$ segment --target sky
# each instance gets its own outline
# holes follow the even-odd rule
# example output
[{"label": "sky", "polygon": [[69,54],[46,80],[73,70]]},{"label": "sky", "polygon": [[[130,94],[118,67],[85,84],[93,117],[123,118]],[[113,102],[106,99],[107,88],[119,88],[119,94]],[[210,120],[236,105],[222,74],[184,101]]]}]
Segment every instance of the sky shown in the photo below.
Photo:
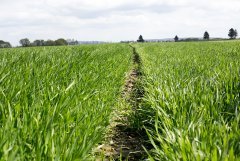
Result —
[{"label": "sky", "polygon": [[204,32],[208,31],[211,37],[226,37],[230,28],[234,28],[240,31],[240,0],[0,0],[0,40],[8,41],[14,46],[19,45],[19,40],[23,38],[28,38],[32,41],[39,39],[50,39],[54,40],[59,38],[72,39],[83,41],[90,41],[92,40],[117,42],[123,40],[136,40],[140,34],[146,39],[152,39],[171,38],[178,34],[178,38],[185,37],[202,37]]}]

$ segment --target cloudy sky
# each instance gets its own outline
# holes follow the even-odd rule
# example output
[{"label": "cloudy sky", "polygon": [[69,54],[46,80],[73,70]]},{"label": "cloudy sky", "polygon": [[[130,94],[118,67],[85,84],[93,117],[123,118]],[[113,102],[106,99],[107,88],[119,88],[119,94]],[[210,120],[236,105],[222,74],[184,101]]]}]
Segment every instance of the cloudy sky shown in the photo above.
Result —
[{"label": "cloudy sky", "polygon": [[28,38],[32,41],[36,39],[42,39],[73,38],[79,40],[95,40],[108,41],[135,40],[141,33],[145,39],[164,38],[170,38],[176,35],[180,37],[201,37],[206,30],[209,32],[211,37],[227,37],[228,31],[232,27],[240,31],[240,0],[0,0],[0,40],[8,41],[14,45],[18,45],[21,38]]}]

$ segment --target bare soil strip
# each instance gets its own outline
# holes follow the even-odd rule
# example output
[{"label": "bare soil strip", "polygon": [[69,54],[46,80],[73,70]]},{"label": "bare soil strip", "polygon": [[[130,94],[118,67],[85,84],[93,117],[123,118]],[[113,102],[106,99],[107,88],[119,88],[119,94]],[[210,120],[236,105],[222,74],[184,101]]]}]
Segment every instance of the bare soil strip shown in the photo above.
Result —
[{"label": "bare soil strip", "polygon": [[142,97],[143,97],[143,93],[139,92],[138,88],[136,83],[141,75],[140,67],[141,61],[139,56],[134,47],[131,46],[133,50],[133,68],[130,72],[125,84],[124,89],[122,93],[122,97],[127,103],[130,108],[124,108],[120,111],[116,111],[116,117],[114,117],[110,124],[110,131],[107,137],[106,143],[101,145],[97,147],[96,152],[100,153],[105,156],[100,158],[96,160],[103,160],[107,161],[114,160],[119,160],[138,161],[142,159],[146,155],[143,146],[145,143],[142,134],[144,133],[132,128],[129,123],[129,117],[127,117],[137,109]]}]

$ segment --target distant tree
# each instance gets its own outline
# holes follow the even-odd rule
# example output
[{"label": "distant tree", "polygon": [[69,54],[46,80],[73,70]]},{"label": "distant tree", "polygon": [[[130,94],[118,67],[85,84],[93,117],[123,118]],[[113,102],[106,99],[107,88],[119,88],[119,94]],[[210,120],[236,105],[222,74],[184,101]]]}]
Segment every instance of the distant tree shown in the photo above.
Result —
[{"label": "distant tree", "polygon": [[78,45],[78,41],[76,39],[74,42],[74,45]]},{"label": "distant tree", "polygon": [[238,35],[236,28],[235,31],[232,27],[229,31],[228,35],[230,38],[231,39],[235,39]]},{"label": "distant tree", "polygon": [[44,42],[46,42],[44,40],[40,40],[40,44],[42,45],[39,46],[44,46]]},{"label": "distant tree", "polygon": [[51,40],[48,40],[44,42],[44,45],[47,46],[52,46],[56,45],[55,41]]},{"label": "distant tree", "polygon": [[0,48],[11,48],[12,47],[10,43],[8,42],[6,42],[2,40],[0,40]]},{"label": "distant tree", "polygon": [[44,44],[44,40],[36,40],[33,42],[33,46],[43,46]]},{"label": "distant tree", "polygon": [[18,42],[24,47],[26,47],[30,46],[30,42],[28,38],[23,38],[25,39],[22,39]]},{"label": "distant tree", "polygon": [[201,39],[197,38],[187,38],[185,39],[182,40],[188,42],[193,41],[199,41]]},{"label": "distant tree", "polygon": [[68,43],[65,39],[61,38],[55,41],[55,45],[68,45]]},{"label": "distant tree", "polygon": [[143,35],[140,35],[137,41],[138,42],[144,42],[144,40],[142,36]]},{"label": "distant tree", "polygon": [[179,39],[177,35],[174,37],[174,41],[177,42]]},{"label": "distant tree", "polygon": [[31,46],[39,46],[39,40],[34,40],[31,44]]},{"label": "distant tree", "polygon": [[234,30],[235,32],[235,39],[238,35],[238,33],[236,29]]},{"label": "distant tree", "polygon": [[233,28],[232,27],[229,31],[228,36],[231,38],[229,39],[233,39],[235,34],[235,32]]},{"label": "distant tree", "polygon": [[208,32],[206,30],[203,37],[204,40],[209,40],[210,37]]}]

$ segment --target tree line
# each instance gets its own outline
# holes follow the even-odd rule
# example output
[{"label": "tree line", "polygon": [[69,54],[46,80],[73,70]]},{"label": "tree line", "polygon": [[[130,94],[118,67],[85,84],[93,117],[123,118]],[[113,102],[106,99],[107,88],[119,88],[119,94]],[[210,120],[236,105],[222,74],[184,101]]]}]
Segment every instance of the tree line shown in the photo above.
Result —
[{"label": "tree line", "polygon": [[[236,39],[238,35],[238,33],[236,29],[231,28],[228,33],[229,39]],[[210,38],[210,36],[208,32],[206,31],[205,31],[203,36],[203,40],[209,40]],[[176,35],[174,38],[175,43],[176,42],[179,41],[179,37]]]},{"label": "tree line", "polygon": [[[22,47],[26,47],[43,46],[61,46],[70,44],[66,41],[66,40],[62,38],[55,40],[35,40],[32,42],[27,38],[23,38],[25,39],[22,39],[18,42],[20,43]],[[8,42],[6,42],[2,40],[0,40],[0,48],[10,48],[13,46]],[[72,41],[70,45],[73,45],[73,43]],[[76,43],[75,41],[74,44]]]},{"label": "tree line", "polygon": [[[70,45],[74,45],[78,44],[77,41],[73,41],[69,43],[66,40],[62,38],[55,40],[46,40],[48,41],[42,40],[35,40],[32,42],[27,38],[23,38],[25,39],[22,39],[18,42],[20,43],[22,47],[26,47],[43,46],[57,46]],[[228,33],[229,39],[236,39],[238,35],[238,33],[236,29],[231,28]],[[13,46],[8,42],[6,42],[2,40],[0,40],[0,48],[10,48]],[[205,31],[203,36],[203,40],[209,40],[210,38],[209,32]],[[144,40],[142,35],[140,35],[137,41],[138,42],[143,42],[146,40]],[[180,41],[179,37],[176,35],[174,38],[174,40],[175,42]],[[189,39],[189,41],[197,41],[200,39]],[[188,41],[188,39],[187,39],[183,41]]]},{"label": "tree line", "polygon": [[[236,39],[238,35],[238,33],[236,29],[231,28],[228,33],[229,39]],[[210,38],[210,36],[208,32],[206,30],[203,35],[203,40],[209,40]],[[141,34],[138,38],[137,42],[145,42],[145,40],[144,40],[142,35]],[[185,41],[197,41],[200,39],[196,38],[189,38],[187,39],[183,40]],[[174,40],[175,42],[180,41],[179,37],[176,35],[174,38]]]},{"label": "tree line", "polygon": [[6,42],[2,40],[0,40],[0,48],[11,48],[12,47],[10,43],[8,42]]},{"label": "tree line", "polygon": [[62,38],[55,40],[46,40],[48,41],[42,40],[34,40],[33,42],[29,42],[31,41],[27,38],[23,38],[25,39],[22,39],[18,42],[20,43],[22,47],[27,47],[42,46],[59,46],[68,45],[67,41],[66,40]]}]

